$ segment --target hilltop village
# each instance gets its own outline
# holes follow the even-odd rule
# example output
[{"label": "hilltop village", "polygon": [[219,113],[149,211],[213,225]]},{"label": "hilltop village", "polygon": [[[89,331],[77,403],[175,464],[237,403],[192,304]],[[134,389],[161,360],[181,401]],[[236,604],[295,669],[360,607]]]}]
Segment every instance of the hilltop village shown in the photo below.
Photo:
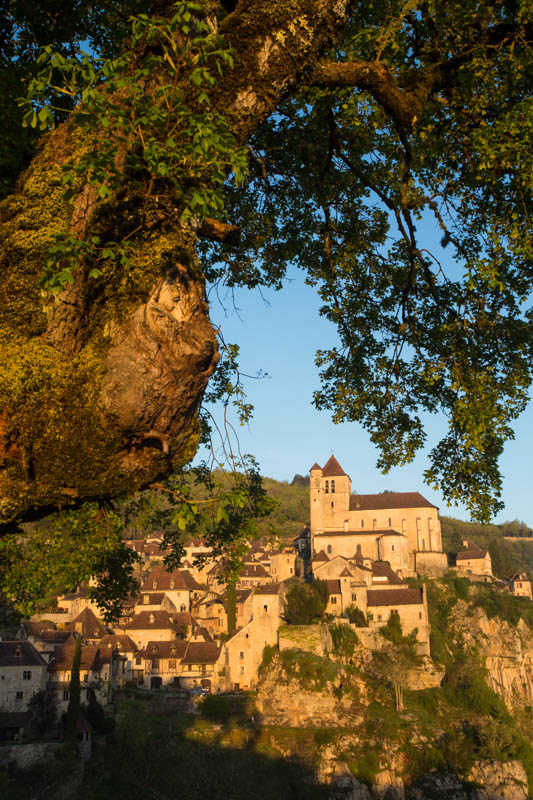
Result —
[{"label": "hilltop village", "polygon": [[[490,554],[468,540],[452,568],[443,550],[438,509],[417,492],[388,492],[370,495],[352,494],[350,478],[332,455],[323,468],[315,463],[310,471],[310,523],[290,544],[250,541],[232,603],[221,577],[221,565],[199,537],[186,540],[182,567],[168,571],[164,565],[163,532],[152,532],[143,539],[131,539],[126,542],[141,558],[138,595],[124,604],[120,621],[111,628],[99,620],[99,610],[91,598],[90,586],[80,586],[76,592],[58,597],[56,608],[22,621],[16,639],[0,642],[0,732],[4,741],[23,736],[31,705],[37,695],[50,697],[59,713],[67,711],[77,638],[81,638],[80,686],[82,703],[97,702],[104,707],[112,701],[115,691],[130,685],[150,691],[173,688],[192,695],[254,689],[266,646],[294,647],[287,623],[287,598],[294,585],[320,581],[327,589],[326,619],[355,626],[362,646],[375,646],[377,631],[396,615],[404,635],[413,634],[421,657],[429,658],[430,625],[425,583],[415,589],[408,581],[416,575],[437,579],[451,569],[475,582],[494,583]],[[532,599],[528,575],[518,572],[505,585],[499,581],[500,590]]]}]

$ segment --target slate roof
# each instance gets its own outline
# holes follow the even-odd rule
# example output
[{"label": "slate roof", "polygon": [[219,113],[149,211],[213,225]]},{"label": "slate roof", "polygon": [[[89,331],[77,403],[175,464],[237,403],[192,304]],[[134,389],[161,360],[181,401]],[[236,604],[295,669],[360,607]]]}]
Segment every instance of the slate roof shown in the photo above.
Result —
[{"label": "slate roof", "polygon": [[428,501],[418,492],[385,492],[376,494],[363,494],[351,495],[349,507],[351,511],[358,510],[382,510],[398,508],[438,508]]},{"label": "slate roof", "polygon": [[473,549],[464,551],[458,553],[456,557],[456,561],[482,559],[486,557],[488,551],[477,548]]},{"label": "slate roof", "polygon": [[[164,565],[158,565],[153,569],[145,580],[140,590],[146,592],[156,588],[163,591],[180,590],[201,590],[202,588],[187,571],[175,569],[169,572]],[[156,587],[152,586],[155,580],[157,583]]]},{"label": "slate roof", "polygon": [[388,584],[393,584],[402,585],[403,583],[399,576],[395,573],[387,562],[380,561],[372,562],[372,570],[373,576],[386,578]]},{"label": "slate roof", "polygon": [[239,578],[270,577],[270,575],[261,564],[257,563],[247,563],[242,567]]},{"label": "slate roof", "polygon": [[15,641],[10,640],[8,641],[0,641],[0,667],[22,666],[26,667],[35,666],[45,666],[46,662],[30,642],[17,640]]},{"label": "slate roof", "polygon": [[130,621],[123,626],[125,630],[162,629],[166,628],[176,631],[182,631],[182,627],[178,621],[179,614],[172,613],[162,610],[155,610],[153,611],[143,611],[134,615]]},{"label": "slate roof", "polygon": [[85,608],[79,615],[66,626],[66,630],[73,632],[79,632],[84,638],[99,639],[106,635],[107,631],[91,609]]},{"label": "slate roof", "polygon": [[104,648],[110,647],[117,650],[122,653],[130,652],[134,652],[138,649],[136,645],[128,635],[124,634],[116,634],[112,635],[108,634],[101,639],[98,646],[103,649]]},{"label": "slate roof", "polygon": [[329,477],[346,476],[345,472],[340,465],[336,459],[333,454],[328,460],[325,465],[322,471],[322,477]]},{"label": "slate roof", "polygon": [[214,663],[217,661],[220,651],[220,649],[215,642],[188,642],[186,652],[182,662],[184,664],[203,664]]},{"label": "slate roof", "polygon": [[374,589],[367,591],[367,607],[391,606],[417,604],[423,604],[422,589],[411,589],[407,588],[403,589],[380,590]]},{"label": "slate roof", "polygon": [[188,643],[183,640],[174,640],[170,641],[150,641],[141,653],[144,658],[170,658],[183,659]]},{"label": "slate roof", "polygon": [[49,620],[37,621],[25,620],[22,622],[22,626],[27,636],[39,636],[45,631],[55,630],[55,624]]},{"label": "slate roof", "polygon": [[254,594],[259,595],[279,595],[279,583],[272,583],[270,584],[266,584],[262,586],[258,586],[254,591]]},{"label": "slate roof", "polygon": [[[80,671],[99,670],[104,663],[109,663],[112,651],[109,651],[96,645],[82,645],[81,652]],[[74,661],[75,641],[74,639],[62,647],[57,649],[55,656],[48,666],[48,671],[51,672],[71,670]]]}]

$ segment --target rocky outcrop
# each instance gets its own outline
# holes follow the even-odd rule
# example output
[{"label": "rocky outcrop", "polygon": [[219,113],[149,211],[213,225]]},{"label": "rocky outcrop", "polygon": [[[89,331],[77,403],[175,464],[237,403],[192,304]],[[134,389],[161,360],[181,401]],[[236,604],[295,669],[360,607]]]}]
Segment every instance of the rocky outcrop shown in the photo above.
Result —
[{"label": "rocky outcrop", "polygon": [[526,773],[522,764],[518,761],[501,762],[483,760],[485,761],[476,761],[470,775],[470,779],[481,787],[475,790],[472,796],[472,800],[528,800],[528,782]]},{"label": "rocky outcrop", "polygon": [[487,672],[487,681],[490,687],[501,695],[507,705],[511,708],[522,708],[533,705],[533,633],[522,619],[515,627],[497,618],[489,619],[482,609],[469,606],[459,600],[451,615],[450,627],[461,636],[467,645],[476,645],[484,661]]}]

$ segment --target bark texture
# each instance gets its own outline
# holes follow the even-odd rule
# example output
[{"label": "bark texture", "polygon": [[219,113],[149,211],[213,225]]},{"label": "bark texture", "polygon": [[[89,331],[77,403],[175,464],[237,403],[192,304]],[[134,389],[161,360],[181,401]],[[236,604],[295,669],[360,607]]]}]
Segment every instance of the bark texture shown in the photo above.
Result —
[{"label": "bark texture", "polygon": [[[71,123],[65,123],[45,140],[40,153],[0,209],[0,295],[5,299],[0,308],[0,527],[79,500],[111,496],[136,489],[192,458],[199,442],[196,415],[205,388],[218,360],[215,331],[210,323],[202,274],[195,250],[196,236],[239,235],[210,221],[195,229],[181,226],[171,203],[138,216],[138,187],[127,185],[121,195],[102,202],[88,185],[82,185],[73,204],[64,203],[60,166],[82,154],[84,145]],[[300,84],[345,21],[350,3],[345,0],[278,0],[269,4],[255,0],[240,3],[224,21],[221,32],[236,52],[235,65],[212,90],[212,105],[228,114],[237,140],[242,144],[274,109],[281,98]],[[48,248],[57,232],[67,228],[78,238],[140,227],[129,266],[116,266],[96,282],[87,277],[91,264],[82,264],[75,283],[54,299],[40,291],[39,282]]]}]

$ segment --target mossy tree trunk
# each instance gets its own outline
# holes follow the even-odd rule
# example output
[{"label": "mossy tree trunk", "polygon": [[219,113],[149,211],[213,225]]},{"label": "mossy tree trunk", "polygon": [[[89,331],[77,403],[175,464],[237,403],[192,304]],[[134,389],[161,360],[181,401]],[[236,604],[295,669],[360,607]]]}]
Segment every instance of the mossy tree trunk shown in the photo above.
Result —
[{"label": "mossy tree trunk", "polygon": [[[79,130],[70,120],[43,139],[41,150],[0,210],[0,294],[4,299],[0,307],[0,528],[85,499],[110,497],[136,489],[187,462],[195,453],[200,435],[196,412],[218,359],[215,331],[210,322],[202,272],[196,250],[199,235],[222,238],[225,229],[215,221],[181,224],[179,210],[171,197],[163,203],[144,203],[134,178],[125,175],[121,192],[100,201],[88,183],[79,186],[77,195],[69,205],[64,201],[61,166],[77,160],[85,148]],[[282,98],[300,85],[343,24],[350,5],[349,0],[273,0],[269,4],[252,0],[240,3],[222,22],[220,32],[235,54],[235,64],[211,90],[210,106],[228,116],[237,144],[244,144]],[[82,241],[94,235],[106,240],[128,237],[132,246],[129,264],[106,269],[98,281],[91,280],[91,261],[80,263],[75,282],[54,299],[40,290],[39,282],[48,250],[57,233],[66,230]],[[208,13],[219,4],[204,2]]]}]

